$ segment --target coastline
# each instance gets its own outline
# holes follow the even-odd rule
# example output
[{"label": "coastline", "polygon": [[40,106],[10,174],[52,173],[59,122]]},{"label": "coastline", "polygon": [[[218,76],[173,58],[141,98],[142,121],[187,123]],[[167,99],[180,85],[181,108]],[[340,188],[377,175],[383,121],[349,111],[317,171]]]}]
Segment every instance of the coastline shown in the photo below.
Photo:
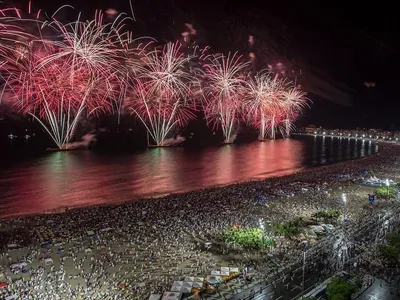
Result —
[{"label": "coastline", "polygon": [[[385,151],[392,147],[400,147],[400,144],[382,141],[375,141],[379,148],[378,152],[364,157],[353,159],[349,159],[342,161],[301,169],[296,172],[279,176],[273,176],[261,179],[251,179],[246,181],[234,182],[227,184],[214,186],[190,191],[173,193],[149,197],[139,197],[131,199],[118,201],[113,203],[95,204],[82,205],[69,207],[62,207],[55,210],[27,214],[4,216],[6,217],[0,217],[0,223],[6,221],[28,219],[43,216],[59,215],[71,213],[92,208],[112,208],[125,205],[135,205],[133,204],[149,201],[160,201],[190,194],[191,195],[195,195],[214,191],[229,192],[230,189],[240,186],[249,186],[260,183],[273,184],[277,181],[289,183],[291,181],[307,181],[304,179],[311,180],[305,176],[315,173],[313,172],[331,172],[333,168],[345,165],[353,164],[357,162],[373,160],[376,156],[385,157]],[[328,178],[320,178],[320,182],[330,179]],[[297,179],[297,177],[301,177],[301,179]]]}]

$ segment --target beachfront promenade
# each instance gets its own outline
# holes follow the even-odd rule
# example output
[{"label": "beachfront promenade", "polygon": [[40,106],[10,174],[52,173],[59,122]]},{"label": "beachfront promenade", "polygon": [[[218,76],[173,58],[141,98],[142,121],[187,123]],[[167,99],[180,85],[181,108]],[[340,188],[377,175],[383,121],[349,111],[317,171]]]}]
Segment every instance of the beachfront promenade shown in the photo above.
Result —
[{"label": "beachfront promenade", "polygon": [[385,131],[373,129],[357,129],[351,130],[333,129],[329,129],[309,127],[305,127],[298,130],[294,135],[303,135],[324,137],[345,138],[350,139],[361,140],[365,140],[377,142],[385,142],[396,143],[400,141],[400,131]]},{"label": "beachfront promenade", "polygon": [[[173,283],[187,276],[205,278],[214,270],[228,266],[242,269],[249,263],[254,264],[253,285],[249,287],[244,279],[235,279],[221,285],[215,293],[201,293],[203,299],[243,299],[251,293],[257,294],[257,281],[269,285],[263,295],[269,299],[292,299],[301,293],[303,277],[303,249],[297,241],[282,238],[276,248],[256,255],[242,251],[229,251],[222,254],[216,238],[220,232],[233,226],[257,227],[263,219],[266,231],[270,231],[271,224],[300,217],[309,218],[315,211],[323,209],[338,209],[351,220],[349,226],[339,220],[335,227],[335,231],[319,239],[311,248],[307,249],[304,285],[305,290],[342,269],[350,269],[355,261],[360,266],[363,261],[374,261],[372,248],[383,239],[386,233],[397,228],[397,219],[392,217],[397,208],[397,202],[388,201],[379,203],[372,210],[368,205],[367,194],[372,192],[374,188],[359,185],[356,180],[363,169],[373,170],[376,176],[391,179],[399,183],[400,161],[397,157],[398,147],[392,144],[382,144],[379,155],[316,168],[288,176],[171,196],[138,202],[71,210],[62,214],[33,216],[0,222],[2,251],[0,255],[2,276],[0,280],[7,286],[0,290],[0,297],[25,294],[25,299],[147,299],[151,293],[159,293],[170,290]],[[268,205],[254,205],[255,194],[263,194],[268,200]],[[204,241],[214,242],[212,249],[205,253]],[[17,270],[9,267],[14,263],[26,264]],[[343,174],[354,180],[343,181],[338,179]],[[347,196],[347,204],[340,200],[344,192]],[[15,250],[6,248],[12,244],[18,245]],[[346,259],[340,259],[341,255],[346,248]]]}]

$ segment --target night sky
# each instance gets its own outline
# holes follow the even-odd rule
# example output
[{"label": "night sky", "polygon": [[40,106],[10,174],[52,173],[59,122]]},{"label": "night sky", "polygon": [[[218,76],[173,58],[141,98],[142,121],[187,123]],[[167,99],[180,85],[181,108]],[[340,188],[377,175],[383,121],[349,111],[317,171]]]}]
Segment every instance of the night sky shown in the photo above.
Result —
[{"label": "night sky", "polygon": [[[400,124],[397,120],[398,85],[399,77],[397,69],[400,65],[400,50],[397,32],[396,8],[392,5],[378,3],[357,5],[335,3],[336,6],[310,1],[189,1],[134,0],[132,3],[136,20],[132,28],[139,36],[145,34],[155,37],[160,41],[177,39],[184,30],[184,22],[193,23],[198,31],[198,45],[209,45],[218,52],[238,51],[246,53],[247,37],[254,34],[256,42],[256,53],[267,58],[270,63],[284,62],[289,68],[301,73],[299,80],[313,102],[312,109],[308,111],[300,122],[301,126],[308,123],[332,127],[379,127],[396,129]],[[59,0],[48,2],[42,0],[32,2],[38,7],[42,7],[49,11],[53,11],[62,4],[68,3],[74,5],[78,11],[84,11],[87,16],[96,8],[104,9],[113,8],[130,13],[129,2],[124,0],[116,1],[75,1],[64,2]],[[376,87],[366,87],[363,82],[376,82]],[[61,18],[72,19],[74,14],[63,14]],[[26,5],[21,0],[20,5]]]}]

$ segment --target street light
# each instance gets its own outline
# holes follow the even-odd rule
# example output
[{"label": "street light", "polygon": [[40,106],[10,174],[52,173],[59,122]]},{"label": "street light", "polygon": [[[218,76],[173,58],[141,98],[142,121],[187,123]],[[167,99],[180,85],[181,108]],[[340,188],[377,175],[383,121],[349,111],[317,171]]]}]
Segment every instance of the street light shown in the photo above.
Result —
[{"label": "street light", "polygon": [[307,252],[311,249],[308,244],[306,244],[304,245],[303,254],[303,260],[302,277],[302,291],[301,295],[303,298],[305,287],[305,278],[306,262],[306,258]]},{"label": "street light", "polygon": [[345,193],[342,194],[342,199],[344,203],[345,207],[345,213],[344,218],[346,221],[346,211],[347,197]]},{"label": "street light", "polygon": [[385,182],[387,189],[387,196],[389,199],[389,184],[390,186],[389,181],[387,178]]},{"label": "street light", "polygon": [[259,225],[261,230],[262,228],[263,232],[265,228],[264,224],[263,219],[260,218],[259,221]]},{"label": "street light", "polygon": [[[261,230],[263,231],[261,237],[261,241],[263,244],[264,240],[264,228],[265,230],[264,222],[262,218],[260,218],[259,221],[259,225]],[[257,254],[257,260],[259,260],[259,255],[260,249],[258,249]]]}]

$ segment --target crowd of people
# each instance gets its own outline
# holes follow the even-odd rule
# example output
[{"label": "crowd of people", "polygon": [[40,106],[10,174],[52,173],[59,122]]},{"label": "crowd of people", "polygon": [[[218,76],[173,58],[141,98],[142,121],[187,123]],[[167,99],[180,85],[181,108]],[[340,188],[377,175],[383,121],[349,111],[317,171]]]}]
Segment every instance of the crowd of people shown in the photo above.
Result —
[{"label": "crowd of people", "polygon": [[[0,226],[1,233],[0,273],[0,297],[19,295],[17,299],[147,299],[150,294],[169,290],[173,282],[185,276],[205,277],[220,266],[245,267],[253,257],[244,255],[223,255],[216,249],[205,251],[204,242],[210,242],[222,231],[235,225],[253,227],[259,226],[261,217],[267,228],[271,224],[301,216],[311,216],[316,210],[332,208],[339,209],[360,230],[368,224],[373,225],[373,219],[364,216],[373,213],[368,207],[367,187],[360,186],[351,180],[358,178],[362,169],[373,169],[376,176],[388,177],[396,181],[398,162],[395,154],[398,150],[397,145],[383,145],[379,154],[361,159],[310,169],[300,173],[282,177],[215,188],[112,206],[100,206],[77,209],[58,214],[33,216],[1,221]],[[282,243],[272,254],[278,266],[297,263],[301,249],[293,247],[292,243]],[[280,269],[271,270],[267,265],[256,265],[257,276],[279,275]],[[261,194],[267,200],[262,206],[253,200]],[[319,244],[329,248],[335,242],[333,237],[329,242]],[[341,199],[342,193],[346,193],[349,200],[345,204]],[[349,179],[344,181],[343,176]]]}]

